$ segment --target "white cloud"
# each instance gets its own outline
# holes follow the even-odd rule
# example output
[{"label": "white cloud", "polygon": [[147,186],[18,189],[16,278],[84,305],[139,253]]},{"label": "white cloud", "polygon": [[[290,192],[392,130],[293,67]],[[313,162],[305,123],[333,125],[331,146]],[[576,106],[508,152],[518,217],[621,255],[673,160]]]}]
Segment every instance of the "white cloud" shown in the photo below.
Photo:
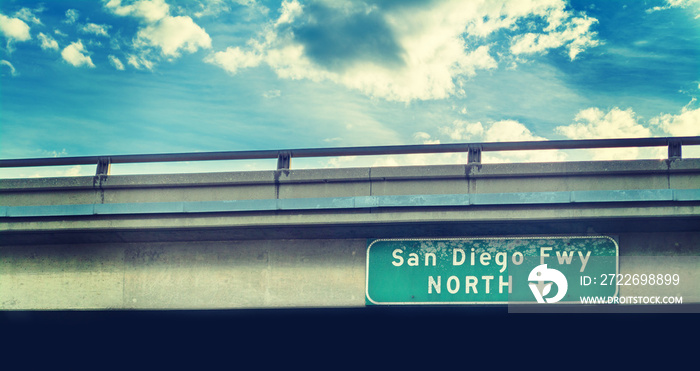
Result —
[{"label": "white cloud", "polygon": [[264,92],[262,95],[264,98],[269,99],[277,98],[281,96],[281,91],[276,89],[275,89]]},{"label": "white cloud", "polygon": [[65,13],[66,18],[63,22],[68,24],[72,24],[76,22],[79,18],[79,11],[75,9],[68,9]]},{"label": "white cloud", "polygon": [[654,118],[650,122],[651,124],[660,128],[665,132],[673,136],[700,136],[700,108],[692,109],[689,107],[698,101],[694,97],[691,102],[682,109],[680,114],[676,115],[664,114]]},{"label": "white cloud", "polygon": [[42,23],[40,19],[34,14],[35,11],[39,12],[43,11],[42,7],[36,10],[32,10],[28,8],[22,8],[14,14],[15,17],[34,24],[38,25],[42,25]]},{"label": "white cloud", "polygon": [[523,141],[529,141],[544,140],[546,139],[535,135],[523,124],[514,120],[502,120],[492,123],[484,133],[484,140],[487,142]]},{"label": "white cloud", "polygon": [[[620,108],[615,107],[606,112],[594,107],[582,110],[575,116],[573,125],[555,127],[556,132],[570,139],[596,139],[619,138],[636,138],[651,137],[652,133],[649,128],[639,123],[632,109],[621,110]],[[603,149],[587,150],[594,160],[609,160],[636,159],[642,157],[652,157],[657,158],[664,153],[657,149],[620,148],[618,149]]]},{"label": "white cloud", "polygon": [[[673,136],[700,136],[700,107],[693,109],[690,107],[698,102],[694,97],[689,104],[684,107],[678,115],[664,114],[655,117],[650,120],[651,125],[658,127],[666,134]],[[681,155],[685,158],[700,158],[700,146],[696,145],[694,146],[683,146]]]},{"label": "white cloud", "polygon": [[221,13],[230,11],[230,8],[227,3],[223,0],[206,0],[199,3],[199,10],[192,14],[197,18],[208,16],[217,15]]},{"label": "white cloud", "polygon": [[596,18],[584,17],[580,18],[573,18],[565,27],[559,30],[546,33],[529,33],[516,36],[510,50],[514,55],[524,54],[545,53],[550,49],[562,47],[566,45],[569,50],[568,54],[572,61],[584,50],[590,47],[596,46],[600,43],[595,39],[596,34],[591,31],[591,26],[597,22]]},{"label": "white cloud", "polygon": [[207,16],[215,16],[222,13],[231,11],[230,3],[234,2],[240,5],[245,6],[252,10],[262,14],[267,14],[270,10],[255,0],[235,0],[231,1],[225,0],[204,0],[198,4],[198,10],[193,13],[194,17],[199,18]]},{"label": "white cloud", "polygon": [[[485,142],[502,142],[525,141],[543,141],[548,139],[533,134],[524,124],[514,120],[502,120],[493,123],[485,130],[483,138]],[[486,152],[482,154],[482,162],[487,163],[494,163],[505,162],[509,163],[516,162],[553,162],[564,161],[568,158],[567,154],[558,150],[529,150],[525,151]]]},{"label": "white cloud", "polygon": [[169,5],[163,0],[143,0],[137,1],[130,5],[121,5],[121,0],[110,0],[105,6],[115,14],[122,16],[133,16],[141,18],[147,22],[152,23],[156,22],[168,16],[169,14]]},{"label": "white cloud", "polygon": [[646,10],[647,13],[652,13],[658,11],[666,10],[674,8],[686,8],[694,6],[697,14],[695,18],[700,18],[700,8],[697,6],[700,5],[700,0],[666,0],[666,6],[657,6]]},{"label": "white cloud", "polygon": [[234,74],[241,68],[255,67],[261,63],[263,59],[262,56],[254,52],[247,52],[243,51],[238,47],[230,47],[223,51],[214,53],[206,58],[205,59],[206,62],[219,66],[228,72]]},{"label": "white cloud", "polygon": [[413,136],[415,140],[421,141],[430,140],[431,137],[430,134],[423,132],[415,132]]},{"label": "white cloud", "polygon": [[423,144],[440,144],[440,139],[432,138],[430,134],[423,132],[415,132],[413,136],[414,140],[421,142]]},{"label": "white cloud", "polygon": [[538,17],[546,20],[541,32],[523,38],[513,46],[513,54],[541,52],[560,47],[566,47],[572,60],[584,50],[597,44],[590,26],[597,21],[584,15],[578,16],[566,9],[564,0],[543,0],[539,1],[505,0],[482,2],[467,2],[456,0],[423,3],[409,2],[358,1],[348,2],[312,1],[303,5],[298,0],[285,0],[280,7],[280,16],[269,24],[261,37],[249,40],[248,47],[230,47],[207,58],[207,62],[215,64],[233,74],[243,68],[267,64],[282,78],[318,81],[328,80],[362,92],[367,95],[394,101],[409,102],[413,100],[441,99],[464,93],[461,88],[466,80],[481,71],[498,67],[488,36],[497,31],[518,32],[518,21]]},{"label": "white cloud", "polygon": [[146,68],[144,69],[152,70],[154,66],[154,63],[148,59],[143,56],[144,55],[138,56],[133,54],[129,54],[127,57],[127,63],[133,67],[140,70]]},{"label": "white cloud", "polygon": [[[302,54],[298,52],[308,48],[313,39],[305,43],[299,40],[286,42],[278,59],[271,53],[268,63],[282,76],[292,73],[295,78],[328,79],[369,95],[397,101],[440,99],[446,98],[456,92],[455,80],[464,77],[473,76],[478,69],[493,69],[498,65],[489,53],[489,46],[469,47],[461,36],[468,19],[469,5],[446,2],[436,7],[412,8],[408,11],[399,8],[394,12],[388,10],[366,19],[362,19],[363,9],[355,9],[358,20],[350,19],[348,25],[367,23],[381,31],[394,35],[393,40],[378,39],[367,45],[360,45],[353,56],[357,59],[342,69],[336,69],[331,65],[324,65],[309,52]],[[298,8],[290,5],[280,19],[292,22],[300,17]],[[350,39],[347,43],[363,43],[362,39]],[[333,31],[335,26],[328,20],[327,28]],[[375,55],[365,55],[364,47],[369,49]],[[382,43],[374,51],[372,43]],[[324,28],[319,27],[318,32],[325,32]],[[327,45],[318,45],[322,49]]]},{"label": "white cloud", "polygon": [[83,25],[80,29],[80,31],[84,33],[93,34],[97,36],[101,36],[108,37],[109,35],[107,31],[110,27],[111,26],[105,25],[100,25],[92,23],[90,23]]},{"label": "white cloud", "polygon": [[85,65],[89,67],[94,68],[95,66],[92,61],[90,56],[85,54],[87,52],[84,47],[80,40],[72,43],[64,48],[61,54],[64,60],[65,60],[73,66],[78,67]]},{"label": "white cloud", "polygon": [[122,5],[121,0],[111,0],[104,6],[115,14],[122,16],[132,16],[141,19],[145,25],[139,29],[134,44],[134,48],[143,50],[153,47],[160,49],[162,55],[168,57],[179,57],[181,51],[193,53],[201,48],[206,49],[211,48],[211,39],[204,29],[199,26],[188,16],[170,16],[170,6],[162,0],[141,0],[129,5]]},{"label": "white cloud", "polygon": [[[269,10],[257,0],[234,0],[235,3],[255,9],[263,13],[267,13]],[[212,1],[216,2],[220,2],[223,0],[209,0]]]},{"label": "white cloud", "polygon": [[691,6],[691,5],[700,3],[700,0],[666,0],[667,4],[672,7],[686,7]]},{"label": "white cloud", "polygon": [[302,14],[303,10],[302,5],[296,0],[286,0],[282,2],[281,7],[280,16],[275,23],[275,26],[292,23],[296,17]]},{"label": "white cloud", "polygon": [[651,130],[638,123],[634,112],[630,109],[625,110],[615,107],[606,113],[598,108],[589,108],[581,111],[573,118],[576,123],[566,126],[558,126],[555,131],[571,139],[623,138],[638,137],[647,137],[651,135]]},{"label": "white cloud", "polygon": [[0,13],[0,31],[8,40],[8,49],[12,49],[10,48],[11,42],[16,41],[26,41],[31,39],[30,28],[22,19],[8,17]]},{"label": "white cloud", "polygon": [[47,49],[58,50],[59,48],[57,41],[50,36],[43,33],[38,33],[38,37],[41,42],[41,48],[45,50]]},{"label": "white cloud", "polygon": [[[697,101],[694,97],[689,104],[682,108],[678,115],[662,114],[652,118],[646,124],[639,121],[632,109],[621,110],[617,106],[606,112],[595,107],[582,110],[575,116],[574,121],[571,125],[555,127],[555,132],[571,139],[639,138],[659,136],[700,136],[700,108],[691,108]],[[614,160],[648,158],[667,158],[666,148],[659,147],[655,148],[626,148],[586,150],[594,160]],[[700,156],[700,148],[696,146],[683,149],[683,155]]]},{"label": "white cloud", "polygon": [[446,126],[439,129],[442,134],[449,136],[450,139],[454,141],[459,141],[470,140],[477,137],[482,137],[484,132],[484,128],[481,122],[471,123],[466,121],[460,120],[455,120],[451,126]]},{"label": "white cloud", "polygon": [[[450,142],[467,142],[471,143],[488,142],[542,141],[547,139],[533,134],[526,125],[515,120],[502,120],[483,124],[480,122],[469,122],[461,120],[455,120],[451,125],[438,128],[441,135],[446,135],[450,140]],[[522,151],[484,152],[482,155],[482,162],[487,163],[520,162],[544,162],[563,161],[567,159],[567,154],[557,150],[553,150],[531,151]]]},{"label": "white cloud", "polygon": [[43,157],[50,157],[55,158],[65,156],[69,153],[67,151],[64,147],[61,151],[55,150],[41,150],[42,156]]},{"label": "white cloud", "polygon": [[175,57],[179,56],[179,51],[184,50],[190,53],[196,52],[199,48],[211,48],[211,38],[202,28],[195,24],[190,17],[176,16],[178,17],[167,17],[162,19],[158,22],[139,31],[137,37],[137,44],[156,46],[160,48],[163,55]]},{"label": "white cloud", "polygon": [[0,60],[0,66],[6,66],[9,68],[11,76],[17,76],[18,74],[15,68],[9,61],[5,60]]},{"label": "white cloud", "polygon": [[[428,99],[443,98],[454,92],[455,88],[453,77],[457,74],[472,76],[477,69],[496,68],[496,62],[489,54],[489,46],[484,46],[467,51],[463,40],[456,35],[431,37],[428,29],[423,35],[409,35],[397,43],[404,43],[404,56],[402,61],[387,64],[372,60],[373,55],[364,55],[369,58],[352,61],[338,69],[321,66],[306,51],[308,47],[294,39],[294,32],[288,27],[303,15],[303,7],[296,1],[285,1],[281,8],[281,14],[268,31],[264,40],[251,42],[254,50],[245,52],[239,48],[228,48],[226,52],[219,52],[207,61],[218,65],[233,74],[242,67],[253,67],[264,61],[274,69],[280,77],[295,79],[310,79],[316,81],[327,79],[364,92],[369,95],[383,97],[391,100],[408,101],[415,99]],[[397,22],[396,27],[401,27],[396,20],[385,20],[371,19],[383,27],[382,23]],[[359,40],[346,40],[349,48]],[[359,46],[359,52],[367,54],[362,50],[368,46]],[[419,22],[419,16],[414,16],[414,22]],[[361,17],[360,12],[353,16]],[[223,58],[227,54],[229,58]]]},{"label": "white cloud", "polygon": [[[605,111],[595,107],[582,110],[575,116],[572,125],[555,127],[555,132],[570,139],[595,139],[649,137],[659,134],[675,136],[700,136],[700,108],[693,108],[698,101],[694,98],[678,115],[665,114],[652,118],[647,125],[640,123],[635,113],[630,109],[623,110],[617,107]],[[463,142],[470,143],[489,142],[542,141],[547,139],[532,132],[526,125],[515,120],[503,120],[485,123],[456,120],[450,124],[439,128],[437,138],[426,132],[415,132],[412,139],[426,144],[443,142],[450,143]],[[663,159],[667,156],[666,147],[654,147],[652,148],[619,148],[566,151],[555,150],[484,152],[482,156],[482,163],[547,162],[570,161],[611,160],[628,160],[644,158]],[[430,156],[416,155],[403,157],[391,156],[364,165],[371,166],[394,166],[412,164],[421,165],[443,163],[463,163],[465,159],[463,154],[443,154]],[[683,146],[683,157],[700,157],[700,146]],[[352,159],[346,159],[328,163],[332,166],[337,166],[350,164],[359,166],[362,164]]]},{"label": "white cloud", "polygon": [[480,122],[470,122],[462,120],[456,120],[449,126],[440,127],[439,132],[444,135],[448,136],[451,141],[488,142],[525,141],[546,140],[545,138],[534,135],[524,124],[514,120],[502,120],[489,123],[485,125]]},{"label": "white cloud", "polygon": [[120,59],[113,55],[109,55],[108,58],[109,59],[111,64],[118,70],[124,70],[125,68],[124,64],[122,63]]}]

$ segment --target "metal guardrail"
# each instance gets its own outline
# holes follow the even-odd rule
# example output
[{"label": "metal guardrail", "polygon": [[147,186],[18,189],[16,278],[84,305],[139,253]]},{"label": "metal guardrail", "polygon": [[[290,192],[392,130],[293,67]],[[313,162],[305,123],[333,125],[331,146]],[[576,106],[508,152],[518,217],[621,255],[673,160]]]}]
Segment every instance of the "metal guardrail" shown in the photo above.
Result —
[{"label": "metal guardrail", "polygon": [[295,149],[209,152],[154,154],[44,158],[10,159],[0,160],[0,167],[64,166],[97,164],[97,175],[107,175],[111,164],[122,163],[182,162],[199,161],[255,159],[278,159],[277,170],[290,169],[292,158],[328,157],[380,155],[422,154],[433,153],[468,153],[467,163],[481,163],[481,152],[490,151],[508,151],[531,150],[614,148],[637,147],[668,147],[668,158],[672,160],[682,158],[682,145],[700,145],[700,135],[689,137],[671,137],[569,140],[502,142],[466,143],[348,147]]}]

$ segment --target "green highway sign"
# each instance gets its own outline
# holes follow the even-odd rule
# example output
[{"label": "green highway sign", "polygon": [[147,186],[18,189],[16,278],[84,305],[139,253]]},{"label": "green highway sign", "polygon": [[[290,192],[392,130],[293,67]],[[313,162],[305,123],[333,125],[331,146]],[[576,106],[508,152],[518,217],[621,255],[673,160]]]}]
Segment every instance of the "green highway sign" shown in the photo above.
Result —
[{"label": "green highway sign", "polygon": [[498,304],[521,303],[579,303],[582,296],[617,296],[617,286],[612,279],[605,279],[618,274],[618,244],[613,238],[606,236],[549,236],[545,237],[464,238],[426,239],[381,239],[370,241],[367,249],[366,270],[366,304],[371,305],[427,304]]}]

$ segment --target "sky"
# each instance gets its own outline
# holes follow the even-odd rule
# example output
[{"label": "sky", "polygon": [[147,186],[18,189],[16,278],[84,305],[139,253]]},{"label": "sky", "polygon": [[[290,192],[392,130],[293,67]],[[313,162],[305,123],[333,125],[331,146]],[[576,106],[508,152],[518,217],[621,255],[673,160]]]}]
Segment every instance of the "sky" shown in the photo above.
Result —
[{"label": "sky", "polygon": [[[700,0],[617,1],[603,0],[373,0],[359,1],[167,0],[37,1],[0,0],[0,159],[48,157],[282,149],[357,146],[700,135]],[[484,153],[483,163],[665,158],[666,148]],[[292,159],[292,168],[417,165],[466,162],[466,154]],[[255,170],[274,169],[276,161],[252,161],[113,165],[111,174]],[[0,168],[0,178],[94,175],[95,166]],[[684,147],[683,157],[700,157],[700,147]]]}]

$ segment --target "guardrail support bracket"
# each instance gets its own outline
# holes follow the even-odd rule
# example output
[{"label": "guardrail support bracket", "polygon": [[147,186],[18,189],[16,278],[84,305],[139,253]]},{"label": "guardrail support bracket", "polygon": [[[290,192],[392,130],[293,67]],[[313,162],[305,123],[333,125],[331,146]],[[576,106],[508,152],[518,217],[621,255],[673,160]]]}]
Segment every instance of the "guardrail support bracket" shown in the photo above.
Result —
[{"label": "guardrail support bracket", "polygon": [[668,143],[668,156],[669,160],[674,160],[681,159],[682,157],[682,145],[681,141],[677,140],[669,140]]},{"label": "guardrail support bracket", "polygon": [[468,153],[468,163],[481,163],[482,146],[473,146],[471,145],[467,148],[469,148]]},{"label": "guardrail support bracket", "polygon": [[278,152],[277,170],[288,170],[290,169],[291,161],[291,153],[289,152]]},{"label": "guardrail support bracket", "polygon": [[111,159],[108,157],[100,157],[97,164],[96,176],[105,175],[109,175],[111,170]]}]

